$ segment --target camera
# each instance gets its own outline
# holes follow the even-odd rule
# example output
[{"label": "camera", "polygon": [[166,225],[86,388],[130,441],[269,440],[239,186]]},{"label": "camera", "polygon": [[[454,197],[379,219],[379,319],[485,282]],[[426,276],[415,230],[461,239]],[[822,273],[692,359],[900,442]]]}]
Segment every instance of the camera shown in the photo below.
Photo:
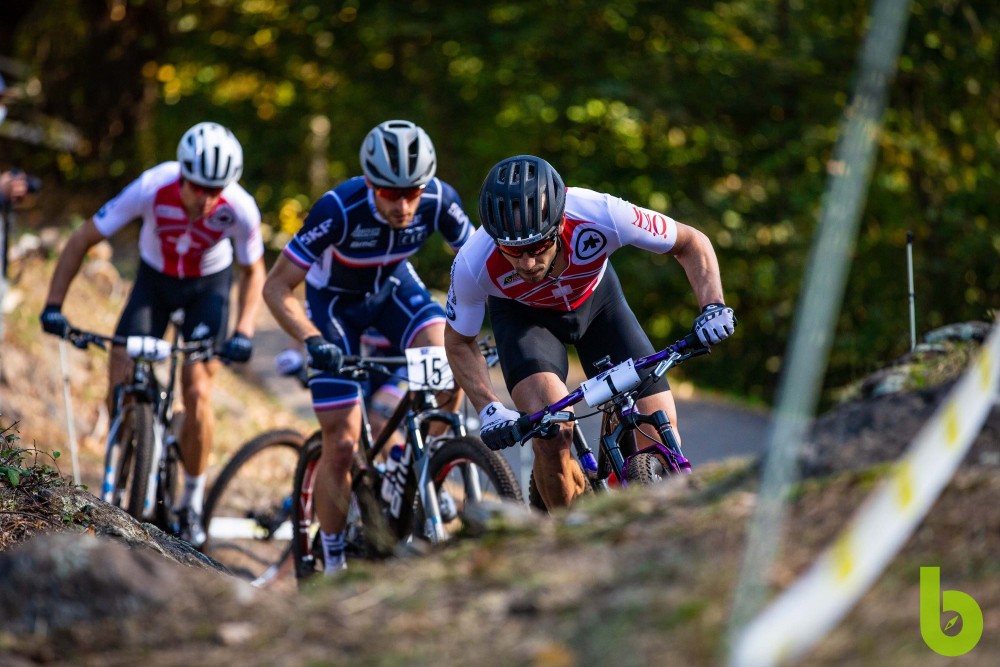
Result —
[{"label": "camera", "polygon": [[40,177],[35,176],[24,173],[22,170],[15,168],[11,170],[11,174],[16,176],[21,174],[25,177],[27,189],[27,193],[34,194],[40,192],[42,185],[42,181]]}]

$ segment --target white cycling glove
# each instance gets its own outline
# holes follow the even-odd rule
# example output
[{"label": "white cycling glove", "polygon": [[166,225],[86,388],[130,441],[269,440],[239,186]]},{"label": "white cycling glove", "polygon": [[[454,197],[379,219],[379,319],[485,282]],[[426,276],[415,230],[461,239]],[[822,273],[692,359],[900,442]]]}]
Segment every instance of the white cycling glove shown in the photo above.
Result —
[{"label": "white cycling glove", "polygon": [[517,411],[506,408],[500,401],[493,401],[480,412],[481,427],[480,434],[485,444],[491,449],[495,451],[517,444],[521,438],[516,422],[522,416]]},{"label": "white cycling glove", "polygon": [[705,306],[702,312],[696,319],[693,326],[693,330],[703,345],[707,347],[720,342],[733,334],[736,324],[736,320],[733,309],[720,303],[713,303]]}]

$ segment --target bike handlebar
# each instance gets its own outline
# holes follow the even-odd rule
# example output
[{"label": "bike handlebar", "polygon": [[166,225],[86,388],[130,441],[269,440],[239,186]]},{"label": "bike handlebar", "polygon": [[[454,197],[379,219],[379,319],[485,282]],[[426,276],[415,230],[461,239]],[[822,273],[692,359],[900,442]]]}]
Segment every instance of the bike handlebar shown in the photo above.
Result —
[{"label": "bike handlebar", "polygon": [[[521,416],[516,422],[518,431],[525,434],[521,441],[522,443],[535,436],[551,424],[571,421],[575,418],[572,413],[565,410],[584,399],[585,393],[582,385],[561,399],[533,414]],[[670,368],[692,357],[710,353],[711,349],[703,344],[693,331],[683,338],[653,354],[633,360],[635,371],[657,366],[662,362],[669,364],[658,373],[657,379]],[[643,386],[647,380],[626,391],[616,391],[614,395],[621,395],[633,391]]]},{"label": "bike handlebar", "polygon": [[208,360],[215,356],[228,362],[229,358],[214,349],[214,341],[210,339],[203,339],[175,344],[153,336],[134,336],[106,335],[71,327],[65,338],[80,350],[92,345],[106,350],[108,344],[125,347],[129,350],[129,355],[133,356],[133,349],[140,348],[135,354],[150,361],[161,361],[173,354],[184,354],[195,360]]}]

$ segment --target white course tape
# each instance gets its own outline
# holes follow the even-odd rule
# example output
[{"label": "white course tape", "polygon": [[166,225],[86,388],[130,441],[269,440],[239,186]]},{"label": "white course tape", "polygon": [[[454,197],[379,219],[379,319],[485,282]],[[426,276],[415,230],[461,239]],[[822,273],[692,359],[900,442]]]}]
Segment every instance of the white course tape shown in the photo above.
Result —
[{"label": "white course tape", "polygon": [[920,431],[886,478],[857,511],[849,524],[806,574],[786,590],[739,634],[732,647],[729,663],[735,667],[757,667],[790,662],[800,657],[832,629],[876,579],[912,533],[948,482],[981,428],[995,401],[1000,375],[1000,321],[998,317],[998,322],[973,363],[952,389],[945,401]]}]

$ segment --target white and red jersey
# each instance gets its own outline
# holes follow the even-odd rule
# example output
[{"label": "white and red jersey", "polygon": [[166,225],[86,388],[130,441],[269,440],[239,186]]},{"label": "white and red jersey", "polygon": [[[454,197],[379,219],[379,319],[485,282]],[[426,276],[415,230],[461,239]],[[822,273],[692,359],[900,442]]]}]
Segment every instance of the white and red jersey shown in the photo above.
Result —
[{"label": "white and red jersey", "polygon": [[195,277],[217,273],[232,264],[234,244],[238,263],[245,266],[255,263],[263,254],[264,249],[260,231],[261,215],[253,197],[237,183],[232,183],[224,189],[218,202],[206,216],[191,220],[185,211],[180,195],[180,164],[171,160],[144,172],[113,199],[106,203],[93,217],[97,230],[106,237],[110,237],[135,218],[142,218],[139,243],[140,255],[145,263],[163,274],[181,278]]},{"label": "white and red jersey", "polygon": [[637,206],[619,198],[585,189],[570,187],[566,195],[566,222],[560,239],[569,265],[557,276],[550,276],[537,284],[524,281],[500,252],[484,228],[480,228],[460,250],[453,264],[446,312],[452,327],[465,337],[479,334],[485,314],[486,297],[491,296],[512,299],[533,307],[569,311],[574,310],[590,297],[604,275],[610,254],[623,246],[631,245],[656,253],[665,253],[673,247],[677,237],[677,222],[661,213]]}]

